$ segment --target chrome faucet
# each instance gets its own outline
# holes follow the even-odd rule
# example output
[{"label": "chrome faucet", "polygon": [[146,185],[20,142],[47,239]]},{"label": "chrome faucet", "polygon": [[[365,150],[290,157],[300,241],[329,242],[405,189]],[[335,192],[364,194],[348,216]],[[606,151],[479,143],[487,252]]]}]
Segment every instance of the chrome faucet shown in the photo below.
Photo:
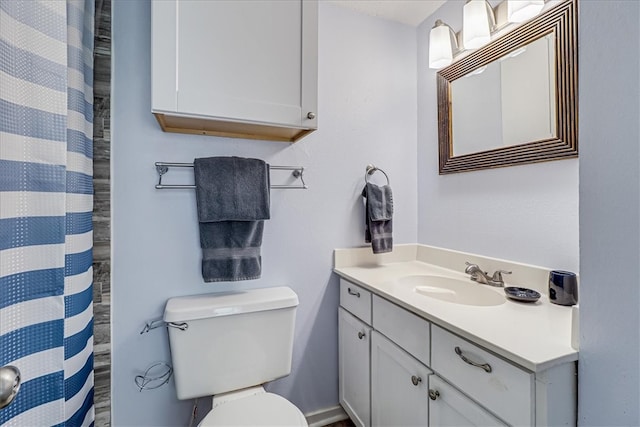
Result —
[{"label": "chrome faucet", "polygon": [[504,287],[504,282],[502,274],[511,274],[511,271],[499,270],[495,271],[491,277],[478,266],[478,265],[465,262],[467,266],[465,270],[465,274],[470,274],[470,279],[479,283],[497,287]]}]

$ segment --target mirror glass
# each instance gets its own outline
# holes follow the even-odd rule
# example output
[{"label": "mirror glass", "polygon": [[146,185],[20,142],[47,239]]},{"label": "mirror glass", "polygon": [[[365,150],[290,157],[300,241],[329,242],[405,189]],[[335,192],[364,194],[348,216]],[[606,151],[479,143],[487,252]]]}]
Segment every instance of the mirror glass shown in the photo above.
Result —
[{"label": "mirror glass", "polygon": [[439,174],[445,174],[578,157],[577,69],[578,65],[577,32],[577,0],[564,0],[533,19],[501,35],[487,45],[462,57],[437,73],[439,160]]},{"label": "mirror glass", "polygon": [[555,48],[555,34],[548,34],[452,82],[451,87],[452,121],[452,143],[454,156],[468,154],[550,138],[556,136],[555,116],[555,72],[554,68]]}]

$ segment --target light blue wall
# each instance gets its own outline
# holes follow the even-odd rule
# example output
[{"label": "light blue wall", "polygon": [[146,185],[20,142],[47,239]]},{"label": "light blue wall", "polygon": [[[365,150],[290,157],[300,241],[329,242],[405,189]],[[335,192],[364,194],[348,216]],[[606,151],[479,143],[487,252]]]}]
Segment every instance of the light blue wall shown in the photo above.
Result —
[{"label": "light blue wall", "polygon": [[580,301],[581,345],[579,369],[579,424],[587,426],[640,425],[640,315],[639,261],[640,257],[640,106],[640,1],[581,1],[580,6],[580,75],[580,233],[581,289]]},{"label": "light blue wall", "polygon": [[419,197],[418,226],[418,242],[426,244],[553,268],[577,271],[579,267],[578,206],[578,160],[574,159],[438,176],[438,137],[436,71],[428,68],[428,48],[429,32],[437,19],[441,19],[458,32],[462,26],[462,9],[465,2],[449,1],[423,22],[417,30],[418,54],[418,191]]},{"label": "light blue wall", "polygon": [[[580,269],[580,311],[579,424],[589,426],[640,425],[640,315],[639,261],[640,257],[640,129],[640,66],[639,62],[640,42],[640,1],[588,1],[579,2],[579,160],[569,160],[442,177],[437,177],[437,114],[435,96],[435,72],[418,73],[419,105],[418,144],[419,242],[508,258],[553,267]],[[461,28],[462,2],[449,1],[418,28],[418,70],[427,69],[428,33],[436,18],[443,19],[457,30]]]},{"label": "light blue wall", "polygon": [[[379,20],[320,1],[319,68],[319,130],[294,145],[278,143],[162,133],[150,112],[150,2],[146,1],[118,1],[113,3],[112,169],[113,273],[112,282],[113,426],[136,426],[187,425],[192,402],[177,402],[173,385],[139,393],[133,379],[155,361],[169,361],[166,333],[162,328],[140,336],[145,321],[161,317],[166,299],[173,296],[258,287],[289,285],[300,297],[296,332],[292,375],[271,385],[271,389],[284,395],[306,412],[338,404],[337,359],[337,327],[338,281],[332,274],[332,249],[363,244],[361,192],[366,164],[373,163],[385,169],[393,183],[395,207],[394,234],[396,243],[414,243],[417,231],[416,112],[416,41],[414,28]],[[231,155],[261,158],[274,165],[303,165],[310,190],[272,191],[271,220],[266,223],[263,248],[263,276],[260,280],[230,284],[205,284],[200,277],[200,255],[194,193],[188,190],[154,190],[157,177],[153,164],[157,161],[190,162],[196,157]],[[167,182],[184,182],[190,179],[187,173],[171,172],[166,177]]]},{"label": "light blue wall", "polygon": [[[113,425],[186,425],[191,402],[177,402],[172,386],[139,394],[132,379],[154,361],[169,359],[165,332],[159,329],[143,336],[137,334],[146,320],[160,317],[167,297],[238,288],[290,285],[300,296],[293,374],[271,386],[307,411],[337,404],[336,280],[331,274],[331,249],[362,244],[360,194],[365,164],[374,163],[386,169],[393,180],[396,204],[395,238],[397,242],[419,242],[554,267],[578,270],[578,160],[571,160],[438,177],[435,73],[427,68],[427,34],[437,16],[460,29],[462,3],[449,2],[415,31],[407,27],[375,19],[320,2],[319,130],[295,145],[161,133],[150,112],[149,75],[149,2],[114,2],[113,151]],[[581,312],[580,423],[584,425],[638,425],[639,388],[638,281],[639,237],[638,92],[638,1],[591,1],[580,3],[580,210]],[[263,250],[264,271],[262,280],[230,285],[204,284],[199,275],[199,253],[193,193],[186,191],[155,191],[154,161],[192,161],[195,156],[236,155],[262,158],[273,164],[302,164],[311,190],[273,192],[272,217],[266,227]],[[172,172],[177,182],[190,177]]]}]

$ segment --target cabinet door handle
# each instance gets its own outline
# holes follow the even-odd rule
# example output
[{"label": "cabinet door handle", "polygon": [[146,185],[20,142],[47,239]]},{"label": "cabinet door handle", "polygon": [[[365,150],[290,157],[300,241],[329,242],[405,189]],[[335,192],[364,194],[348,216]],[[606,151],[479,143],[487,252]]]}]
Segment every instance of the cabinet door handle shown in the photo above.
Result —
[{"label": "cabinet door handle", "polygon": [[435,401],[440,395],[439,391],[431,389],[430,388],[428,394],[430,399]]},{"label": "cabinet door handle", "polygon": [[350,288],[348,288],[348,293],[351,295],[353,295],[359,298],[360,297],[360,293],[356,291],[354,291]]},{"label": "cabinet door handle", "polygon": [[411,377],[411,381],[414,386],[417,386],[422,382],[422,378],[414,375],[414,376]]},{"label": "cabinet door handle", "polygon": [[314,112],[308,112],[307,114],[307,118],[310,119],[310,120],[315,119],[316,115]]},{"label": "cabinet door handle", "polygon": [[364,331],[360,331],[359,333],[358,331],[358,338],[362,340],[362,339],[366,337],[366,335]]},{"label": "cabinet door handle", "polygon": [[491,367],[488,363],[482,364],[473,361],[464,356],[461,349],[460,348],[456,346],[454,350],[457,355],[466,363],[473,366],[478,367],[484,370],[488,373],[492,373],[492,369]]}]

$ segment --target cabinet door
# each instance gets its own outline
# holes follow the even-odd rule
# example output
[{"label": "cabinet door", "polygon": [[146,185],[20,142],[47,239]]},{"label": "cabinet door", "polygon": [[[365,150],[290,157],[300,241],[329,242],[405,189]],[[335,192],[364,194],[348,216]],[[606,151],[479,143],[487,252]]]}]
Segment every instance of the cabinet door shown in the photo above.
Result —
[{"label": "cabinet door", "polygon": [[489,412],[435,375],[432,375],[429,380],[430,397],[429,404],[429,425],[434,426],[450,426],[454,427],[465,426],[505,426],[507,425],[491,414]]},{"label": "cabinet door", "polygon": [[372,335],[372,357],[371,390],[372,426],[392,426],[396,427],[405,426],[426,426],[428,421],[428,377],[431,371],[382,335],[374,331]]},{"label": "cabinet door", "polygon": [[511,425],[528,426],[535,424],[535,411],[534,404],[536,392],[533,373],[520,368],[508,361],[440,327],[433,325],[431,333],[432,341],[431,365],[438,374],[474,400],[497,415]]},{"label": "cabinet door", "polygon": [[370,352],[371,328],[342,308],[339,308],[339,396],[341,404],[356,426],[363,427],[370,427]]},{"label": "cabinet door", "polygon": [[[173,70],[164,68],[154,59],[154,91],[174,91],[175,96],[154,96],[154,100],[169,99],[175,104],[157,104],[152,106],[153,110],[174,112],[193,117],[203,116],[224,120],[313,128],[314,119],[307,119],[307,113],[316,111],[317,93],[317,3],[312,1],[245,0],[241,1],[159,0],[154,2],[154,57],[173,56]],[[156,23],[166,23],[166,28],[156,28]],[[166,44],[161,44],[158,38],[166,39]]]}]

